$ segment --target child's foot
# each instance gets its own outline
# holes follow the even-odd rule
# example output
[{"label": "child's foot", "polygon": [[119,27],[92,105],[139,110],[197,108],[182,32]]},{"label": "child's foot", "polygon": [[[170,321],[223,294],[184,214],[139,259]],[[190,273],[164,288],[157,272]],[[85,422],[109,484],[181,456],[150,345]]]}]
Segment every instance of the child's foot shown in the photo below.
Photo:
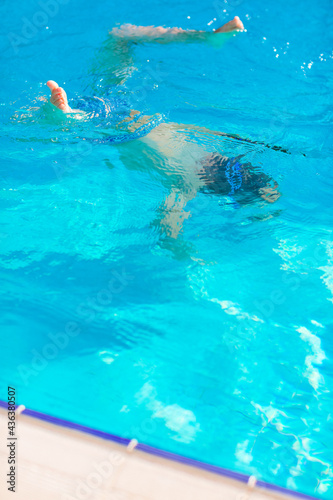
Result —
[{"label": "child's foot", "polygon": [[47,85],[51,91],[51,95],[50,102],[59,109],[66,113],[69,113],[73,110],[69,107],[66,92],[60,87],[59,87],[57,83],[51,80],[47,82]]},{"label": "child's foot", "polygon": [[236,31],[240,31],[244,30],[244,26],[242,22],[238,16],[235,16],[234,19],[225,24],[216,30],[215,33],[228,32]]}]

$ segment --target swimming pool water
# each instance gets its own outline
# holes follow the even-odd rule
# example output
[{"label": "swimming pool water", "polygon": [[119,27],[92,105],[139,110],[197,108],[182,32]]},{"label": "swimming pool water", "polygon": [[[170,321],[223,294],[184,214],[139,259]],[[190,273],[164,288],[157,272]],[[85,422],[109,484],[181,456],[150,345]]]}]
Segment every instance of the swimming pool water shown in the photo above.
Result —
[{"label": "swimming pool water", "polygon": [[[333,11],[331,1],[294,3],[229,0],[205,4],[186,0],[164,3],[154,0],[122,3],[58,0],[45,18],[41,4],[27,0],[23,6],[4,0],[0,8],[2,17],[1,104],[1,286],[0,399],[6,399],[7,385],[16,386],[19,404],[207,462],[254,475],[269,482],[327,499],[332,498],[333,463],[332,368],[333,247],[332,210]],[[247,138],[259,144],[194,131],[180,134],[182,141],[231,156],[239,155],[278,182],[281,196],[274,204],[255,199],[245,204],[236,205],[229,197],[200,193],[185,207],[190,215],[177,239],[164,239],[156,221],[170,189],[151,166],[160,161],[158,153],[148,165],[141,159],[136,141],[120,144],[104,141],[112,132],[112,119],[67,120],[36,110],[48,92],[45,82],[51,78],[64,86],[69,97],[102,96],[107,85],[112,85],[115,93],[143,113],[181,124],[190,124]],[[207,44],[136,44],[127,54],[131,70],[120,67],[116,78],[110,78],[106,42],[108,30],[120,23],[173,26],[212,30],[237,13],[248,31],[228,40],[222,48]],[[286,152],[262,145],[278,146]]]}]

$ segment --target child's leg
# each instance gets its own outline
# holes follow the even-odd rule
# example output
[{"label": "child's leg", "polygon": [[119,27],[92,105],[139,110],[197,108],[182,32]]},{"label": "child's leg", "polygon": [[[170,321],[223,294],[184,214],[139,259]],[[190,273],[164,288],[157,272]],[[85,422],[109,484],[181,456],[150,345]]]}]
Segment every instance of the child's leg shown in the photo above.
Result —
[{"label": "child's leg", "polygon": [[51,91],[51,95],[50,102],[56,107],[62,111],[66,113],[71,113],[74,111],[69,107],[66,92],[54,81],[51,80],[47,82],[47,85]]},{"label": "child's leg", "polygon": [[79,110],[70,108],[68,104],[67,94],[64,89],[60,87],[55,81],[49,80],[47,84],[51,91],[51,95],[50,102],[56,107],[65,113],[85,114],[84,111]]}]

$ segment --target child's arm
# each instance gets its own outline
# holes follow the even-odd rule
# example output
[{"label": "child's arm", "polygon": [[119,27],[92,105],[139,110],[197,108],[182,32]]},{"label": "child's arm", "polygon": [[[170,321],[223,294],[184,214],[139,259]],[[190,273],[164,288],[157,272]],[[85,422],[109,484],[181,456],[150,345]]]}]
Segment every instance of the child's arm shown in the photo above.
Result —
[{"label": "child's arm", "polygon": [[217,33],[229,33],[235,31],[242,31],[244,28],[243,24],[237,16],[235,18],[222,26],[213,32],[200,31],[196,30],[185,30],[181,28],[165,28],[161,26],[156,27],[152,26],[137,26],[129,24],[125,24],[118,28],[113,28],[110,34],[115,37],[122,39],[137,41],[153,41],[159,43],[168,43],[176,41],[182,41],[186,42],[206,40]]},{"label": "child's arm", "polygon": [[244,29],[243,23],[236,17],[215,31],[210,32],[191,30],[184,30],[180,28],[169,28],[149,26],[137,26],[129,24],[125,24],[118,28],[114,28],[110,31],[110,35],[104,44],[94,64],[93,70],[96,75],[100,73],[103,67],[103,77],[105,85],[115,85],[124,83],[126,79],[136,70],[132,50],[133,44],[150,42],[164,44],[175,42],[189,43],[194,42],[208,42],[219,47],[227,40],[228,36],[218,36],[217,34],[222,33],[227,35]]}]

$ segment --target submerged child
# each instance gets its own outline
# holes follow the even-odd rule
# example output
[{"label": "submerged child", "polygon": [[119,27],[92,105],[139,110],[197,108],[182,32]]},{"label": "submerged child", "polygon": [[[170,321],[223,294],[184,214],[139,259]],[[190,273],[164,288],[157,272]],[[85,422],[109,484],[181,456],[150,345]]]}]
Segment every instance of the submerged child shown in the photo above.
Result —
[{"label": "submerged child", "polygon": [[[205,192],[220,195],[237,197],[237,203],[245,203],[250,193],[251,198],[260,197],[266,201],[271,203],[280,197],[277,183],[264,173],[259,173],[248,163],[241,163],[242,155],[235,158],[228,158],[218,153],[207,152],[202,145],[184,140],[180,132],[186,130],[195,130],[210,134],[223,135],[225,134],[194,126],[165,123],[160,123],[145,135],[139,137],[136,141],[137,153],[150,162],[156,151],[164,161],[153,161],[154,165],[165,177],[169,178],[170,193],[165,201],[159,223],[160,228],[166,236],[176,239],[182,227],[182,223],[190,214],[184,211],[186,204],[195,197],[198,192]],[[205,40],[209,37],[217,37],[219,33],[230,33],[243,30],[243,23],[236,17],[212,33],[178,28],[149,27],[126,25],[113,29],[110,34],[115,43],[129,42],[152,41],[158,43],[170,43],[174,41],[181,41],[188,42]],[[68,103],[66,92],[55,82],[51,80],[46,83],[51,91],[51,103],[64,113],[73,114],[80,114],[85,113],[87,109],[71,109]],[[136,121],[132,119],[139,113],[133,109],[127,118],[122,119],[121,123],[128,122],[129,130],[134,131],[150,121],[151,117],[141,117]],[[128,168],[133,168],[133,161],[128,161],[128,156],[125,152],[121,158]],[[127,61],[124,57],[114,73],[123,74],[121,64],[126,68]],[[124,47],[117,45],[117,57]]]}]

